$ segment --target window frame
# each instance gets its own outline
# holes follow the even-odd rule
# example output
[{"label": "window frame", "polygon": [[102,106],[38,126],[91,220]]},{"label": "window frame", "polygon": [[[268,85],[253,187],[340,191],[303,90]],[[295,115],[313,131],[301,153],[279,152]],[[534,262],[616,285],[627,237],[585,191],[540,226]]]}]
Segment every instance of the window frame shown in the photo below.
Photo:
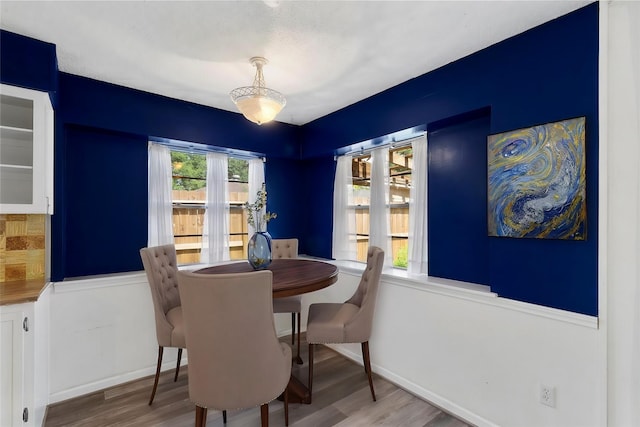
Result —
[{"label": "window frame", "polygon": [[[205,181],[205,185],[201,188],[205,191],[204,200],[196,200],[174,199],[173,194],[173,185],[175,177],[172,161],[171,175],[172,179],[172,229],[178,260],[178,265],[185,266],[199,264],[202,245],[202,241],[204,217],[207,208],[206,203],[206,168],[204,178],[198,177],[178,176],[178,178],[193,179],[200,179]],[[246,220],[246,214],[243,207],[246,200],[239,198],[235,201],[231,195],[227,201],[229,208],[229,229],[228,240],[229,256],[231,260],[240,259],[246,259],[246,248],[249,236]],[[205,156],[205,161],[207,152],[222,152],[227,155],[229,159],[236,159],[248,162],[249,159],[265,157],[255,153],[238,150],[221,149],[200,144],[189,143],[188,146],[180,142],[171,141],[163,144],[168,147],[171,155],[175,152]],[[198,226],[200,233],[176,234],[175,209],[196,209],[202,211],[196,215],[200,218]],[[240,194],[245,194],[248,200],[248,176],[246,181],[228,179],[227,184],[238,183],[246,186],[246,191],[236,192]],[[233,216],[240,213],[240,230],[232,230]],[[200,241],[192,242],[178,243],[179,237],[199,237]],[[191,257],[185,262],[186,256],[180,256],[182,251],[191,251]],[[233,252],[233,248],[241,248],[241,251]],[[233,239],[233,236],[241,236],[240,239]],[[179,245],[188,245],[183,248]]]},{"label": "window frame", "polygon": [[[389,180],[387,184],[389,189],[389,200],[386,206],[389,211],[389,236],[392,253],[390,257],[393,263],[393,268],[406,270],[408,266],[409,226],[409,214],[411,179],[405,182],[405,188],[408,193],[404,196],[405,200],[399,203],[394,201],[393,187],[398,185],[394,183],[393,178],[400,176],[413,175],[413,151],[411,142],[414,138],[399,143],[382,145],[375,148],[376,149],[388,146],[389,150]],[[371,163],[366,160],[371,158],[371,150],[362,150],[358,153],[352,153],[352,185],[353,197],[356,197],[356,186],[363,187],[370,186],[371,178],[371,171],[366,165]],[[356,246],[358,247],[355,261],[366,262],[366,250],[358,245],[359,241],[369,241],[369,227],[368,220],[365,228],[367,232],[363,232],[363,218],[362,211],[369,211],[370,204],[356,203],[349,205],[348,209],[353,209],[356,220],[355,230]],[[394,230],[393,209],[406,209],[406,218],[404,222],[406,226],[406,232]],[[410,150],[410,154],[404,155],[405,163],[403,167],[407,169],[399,173],[392,173],[393,165],[399,164],[392,161],[395,157],[394,153]],[[401,246],[393,243],[399,240],[406,242]],[[354,175],[355,171],[363,171],[363,175]],[[363,168],[356,163],[364,164]],[[404,254],[401,253],[404,247]]]}]

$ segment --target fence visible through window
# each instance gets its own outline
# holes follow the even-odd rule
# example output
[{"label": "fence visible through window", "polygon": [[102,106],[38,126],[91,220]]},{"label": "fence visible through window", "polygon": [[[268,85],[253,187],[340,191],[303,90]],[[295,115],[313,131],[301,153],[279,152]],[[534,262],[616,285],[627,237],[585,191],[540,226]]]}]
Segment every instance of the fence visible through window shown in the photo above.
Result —
[{"label": "fence visible through window", "polygon": [[[172,168],[173,188],[172,192],[173,210],[173,231],[178,263],[180,265],[199,263],[202,243],[206,198],[206,164],[205,155],[172,151]],[[248,230],[246,216],[243,205],[248,201],[247,162],[241,159],[229,158],[229,176],[228,189],[230,209],[229,214],[229,255],[231,260],[247,258]]]},{"label": "fence visible through window", "polygon": [[[393,266],[406,269],[407,263],[409,220],[409,207],[413,160],[413,154],[411,146],[389,149],[389,206],[390,226]],[[360,156],[354,157],[352,162],[353,192],[354,207],[356,215],[357,253],[357,260],[365,262],[369,243],[369,232],[370,226],[369,217],[371,168],[370,153]]]}]

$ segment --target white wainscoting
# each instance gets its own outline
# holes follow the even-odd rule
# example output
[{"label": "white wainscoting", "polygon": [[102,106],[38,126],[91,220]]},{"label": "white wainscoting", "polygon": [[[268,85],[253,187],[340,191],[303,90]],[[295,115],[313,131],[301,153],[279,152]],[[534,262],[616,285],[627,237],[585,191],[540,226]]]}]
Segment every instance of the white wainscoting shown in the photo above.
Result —
[{"label": "white wainscoting", "polygon": [[[478,426],[558,427],[579,426],[600,426],[606,424],[606,385],[601,382],[607,362],[601,358],[602,333],[596,318],[503,299],[490,292],[465,291],[464,287],[444,288],[438,283],[417,283],[383,273],[370,345],[373,371],[418,396]],[[360,280],[360,272],[342,268],[339,283],[309,296],[306,303],[326,300],[343,301],[352,294]],[[539,404],[539,390],[541,383],[556,388],[556,408]],[[362,364],[360,345],[333,345],[334,349]]]},{"label": "white wainscoting", "polygon": [[[51,371],[50,376],[50,402],[54,403],[154,373],[157,356],[157,345],[153,309],[149,287],[144,272],[91,278],[55,283],[50,306],[51,325],[50,336]],[[167,349],[164,356],[164,369],[171,369],[175,364],[177,350]]]},{"label": "white wainscoting", "polygon": [[[606,364],[598,350],[601,331],[595,318],[502,299],[490,292],[405,279],[385,274],[380,288],[373,335],[370,342],[373,371],[413,393],[474,424],[481,426],[600,426],[606,415],[606,386],[600,383]],[[50,299],[51,354],[50,403],[60,401],[120,383],[153,374],[157,355],[153,309],[145,275],[141,272],[56,283]],[[325,289],[303,296],[303,330],[309,302],[343,301],[352,294],[360,279],[359,269],[343,266],[337,283]],[[553,408],[539,404],[539,384],[555,387],[557,406]],[[360,345],[337,345],[335,350],[361,363]],[[279,335],[290,333],[290,315],[277,316],[276,325]],[[165,370],[174,368],[176,351],[167,349],[163,366]]]},{"label": "white wainscoting", "polygon": [[[50,403],[54,403],[142,377],[155,374],[158,350],[152,301],[148,283],[144,272],[130,273],[87,278],[54,283],[54,290],[50,297]],[[290,314],[277,314],[276,325],[279,335],[291,334]],[[175,369],[177,349],[165,348],[162,371]],[[184,351],[181,364],[186,364],[189,354]]]}]

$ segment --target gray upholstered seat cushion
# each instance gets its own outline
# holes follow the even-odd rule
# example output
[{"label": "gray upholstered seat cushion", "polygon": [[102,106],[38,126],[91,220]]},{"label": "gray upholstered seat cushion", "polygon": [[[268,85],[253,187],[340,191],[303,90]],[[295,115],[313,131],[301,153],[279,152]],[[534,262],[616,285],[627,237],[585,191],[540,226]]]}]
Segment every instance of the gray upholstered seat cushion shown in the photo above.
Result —
[{"label": "gray upholstered seat cushion", "polygon": [[312,304],[309,309],[307,333],[307,341],[310,343],[341,343],[346,341],[346,325],[351,321],[359,310],[358,306],[347,303],[324,303],[322,304]]}]

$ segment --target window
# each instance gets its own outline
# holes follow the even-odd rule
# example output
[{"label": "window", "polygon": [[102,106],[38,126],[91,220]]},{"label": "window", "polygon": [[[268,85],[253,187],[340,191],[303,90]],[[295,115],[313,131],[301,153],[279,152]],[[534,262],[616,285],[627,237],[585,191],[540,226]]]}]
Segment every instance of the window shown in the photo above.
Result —
[{"label": "window", "polygon": [[[413,152],[410,145],[402,147],[389,149],[388,169],[389,177],[389,226],[391,241],[393,267],[407,268],[409,229],[409,207],[413,160]],[[369,245],[371,174],[371,154],[366,154],[352,158],[353,203],[355,211],[357,250],[357,261],[366,261],[367,251]]]},{"label": "window", "polygon": [[[207,167],[205,154],[193,153],[171,150],[172,176],[172,199],[173,211],[172,216],[173,232],[176,248],[178,264],[192,264],[200,262],[206,198],[206,175]],[[243,159],[228,157],[228,188],[230,208],[229,229],[229,259],[247,259],[246,249],[248,238],[247,224],[243,205],[248,199],[248,162]]]}]

